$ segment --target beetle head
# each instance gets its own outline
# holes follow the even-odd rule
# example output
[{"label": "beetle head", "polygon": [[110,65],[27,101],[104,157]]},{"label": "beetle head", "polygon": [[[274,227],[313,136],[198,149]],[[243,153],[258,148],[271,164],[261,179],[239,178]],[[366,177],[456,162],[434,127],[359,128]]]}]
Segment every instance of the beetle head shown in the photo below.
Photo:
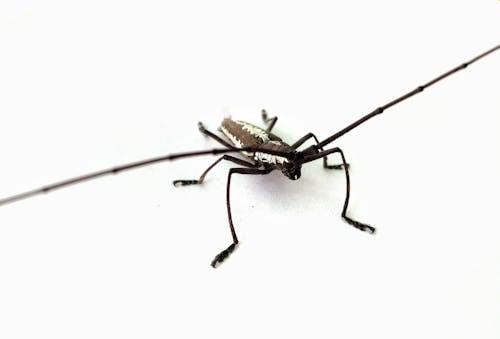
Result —
[{"label": "beetle head", "polygon": [[292,180],[296,180],[300,178],[301,174],[302,161],[302,154],[299,152],[293,152],[293,157],[282,163],[281,168],[282,173],[290,179]]}]

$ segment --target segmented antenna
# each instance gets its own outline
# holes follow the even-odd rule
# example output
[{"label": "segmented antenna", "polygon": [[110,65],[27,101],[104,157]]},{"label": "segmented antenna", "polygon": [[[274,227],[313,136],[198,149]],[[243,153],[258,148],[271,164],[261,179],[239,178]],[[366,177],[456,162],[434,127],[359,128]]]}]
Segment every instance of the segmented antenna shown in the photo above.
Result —
[{"label": "segmented antenna", "polygon": [[[130,163],[99,171],[75,177],[51,184],[35,189],[1,199],[0,200],[0,206],[38,195],[50,192],[54,190],[83,182],[100,177],[150,165],[192,156],[211,155],[230,153],[235,153],[244,151],[249,152],[262,152],[263,150],[259,148],[246,147],[244,148],[222,148],[207,150],[190,152],[178,153],[152,158]],[[288,158],[291,156],[290,153],[270,150],[264,150],[267,153]]]},{"label": "segmented antenna", "polygon": [[[0,206],[41,194],[96,178],[111,174],[115,174],[136,168],[187,157],[213,154],[213,155],[229,153],[235,153],[244,151],[249,152],[260,152],[292,159],[297,154],[286,152],[274,151],[267,149],[253,147],[235,148],[232,147],[182,153],[171,154],[130,163],[68,179],[44,186],[43,187],[0,199]],[[317,154],[317,150],[328,144],[375,116],[380,114],[390,107],[395,105],[421,92],[428,87],[445,78],[465,68],[469,65],[499,49],[500,49],[500,44],[493,48],[454,68],[421,86],[386,104],[379,107],[370,113],[321,142],[301,152],[303,154],[307,154],[312,151]]]},{"label": "segmented antenna", "polygon": [[314,146],[317,150],[337,139],[373,117],[382,113],[387,109],[421,92],[425,89],[447,77],[463,69],[482,58],[500,49],[500,45],[497,45],[489,50],[458,66],[444,73],[436,78],[397,98],[384,105],[377,108],[372,112],[358,120]]}]

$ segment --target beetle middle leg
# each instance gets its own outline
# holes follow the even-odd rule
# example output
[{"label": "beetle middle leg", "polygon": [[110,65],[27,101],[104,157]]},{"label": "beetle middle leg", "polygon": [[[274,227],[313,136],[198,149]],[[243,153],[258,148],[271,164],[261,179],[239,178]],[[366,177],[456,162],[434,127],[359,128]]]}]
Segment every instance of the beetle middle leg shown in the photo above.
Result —
[{"label": "beetle middle leg", "polygon": [[230,161],[240,165],[252,168],[258,166],[254,164],[249,162],[229,155],[224,155],[221,157],[213,163],[203,172],[199,178],[200,179],[182,180],[175,180],[173,181],[173,185],[177,187],[180,186],[192,185],[197,184],[202,184],[207,173],[221,161],[224,160]]},{"label": "beetle middle leg", "polygon": [[228,219],[232,238],[233,242],[230,246],[215,256],[210,265],[215,268],[219,264],[223,262],[236,248],[239,242],[233,224],[230,203],[230,192],[231,176],[236,173],[240,174],[259,175],[257,174],[264,175],[270,173],[272,169],[243,168],[242,168],[231,168],[229,171],[226,189],[226,203],[228,215]]},{"label": "beetle middle leg", "polygon": [[[312,133],[308,133],[293,144],[290,146],[294,149],[296,149],[299,147],[305,142],[311,138],[314,138],[316,144],[319,144],[319,141],[316,136]],[[323,167],[326,169],[335,169],[339,170],[343,169],[344,164],[340,164],[330,165],[327,162],[327,156],[323,157]],[[318,148],[319,151],[323,151],[323,148]],[[346,164],[347,167],[350,164]]]}]

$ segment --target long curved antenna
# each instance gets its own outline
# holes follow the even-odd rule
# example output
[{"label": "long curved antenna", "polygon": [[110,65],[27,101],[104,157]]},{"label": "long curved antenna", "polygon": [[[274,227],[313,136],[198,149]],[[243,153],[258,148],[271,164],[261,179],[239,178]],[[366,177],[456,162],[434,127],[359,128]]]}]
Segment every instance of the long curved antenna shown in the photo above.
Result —
[{"label": "long curved antenna", "polygon": [[68,186],[76,184],[103,176],[117,173],[137,168],[159,163],[188,157],[213,154],[214,155],[228,153],[235,153],[244,151],[249,152],[262,152],[287,158],[291,158],[291,154],[287,152],[276,151],[252,147],[246,147],[242,148],[221,148],[199,151],[179,153],[172,154],[138,161],[94,172],[71,178],[35,189],[0,199],[0,206],[45,193]]},{"label": "long curved antenna", "polygon": [[335,140],[358,126],[368,120],[375,116],[380,114],[390,107],[395,105],[421,92],[428,87],[453,74],[465,68],[469,65],[490,54],[500,49],[500,45],[497,45],[489,50],[458,66],[446,72],[434,79],[424,84],[396,99],[384,105],[377,108],[372,112],[370,113],[326,139],[322,141],[318,144],[313,146],[315,149],[319,149]]}]

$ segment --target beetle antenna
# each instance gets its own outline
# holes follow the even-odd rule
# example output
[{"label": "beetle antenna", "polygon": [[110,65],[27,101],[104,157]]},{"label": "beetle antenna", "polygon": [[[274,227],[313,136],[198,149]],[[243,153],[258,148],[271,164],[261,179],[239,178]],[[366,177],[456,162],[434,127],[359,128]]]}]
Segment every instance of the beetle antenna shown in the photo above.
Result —
[{"label": "beetle antenna", "polygon": [[455,73],[463,69],[482,58],[500,49],[500,44],[494,47],[468,61],[444,73],[423,85],[419,86],[415,89],[395,99],[384,105],[377,108],[373,111],[360,119],[324,140],[315,146],[316,149],[320,148],[330,143],[373,117],[382,113],[387,109],[421,92],[425,89]]},{"label": "beetle antenna", "polygon": [[206,155],[213,155],[231,153],[235,153],[244,151],[249,152],[260,152],[287,158],[292,158],[291,154],[287,152],[264,149],[253,147],[244,147],[242,148],[219,148],[207,150],[189,152],[177,153],[142,160],[94,172],[71,178],[58,182],[46,185],[42,187],[0,199],[0,206],[42,194],[50,192],[54,190],[69,186],[107,175],[115,174],[137,168],[151,165],[167,161],[175,160],[188,157]]}]

